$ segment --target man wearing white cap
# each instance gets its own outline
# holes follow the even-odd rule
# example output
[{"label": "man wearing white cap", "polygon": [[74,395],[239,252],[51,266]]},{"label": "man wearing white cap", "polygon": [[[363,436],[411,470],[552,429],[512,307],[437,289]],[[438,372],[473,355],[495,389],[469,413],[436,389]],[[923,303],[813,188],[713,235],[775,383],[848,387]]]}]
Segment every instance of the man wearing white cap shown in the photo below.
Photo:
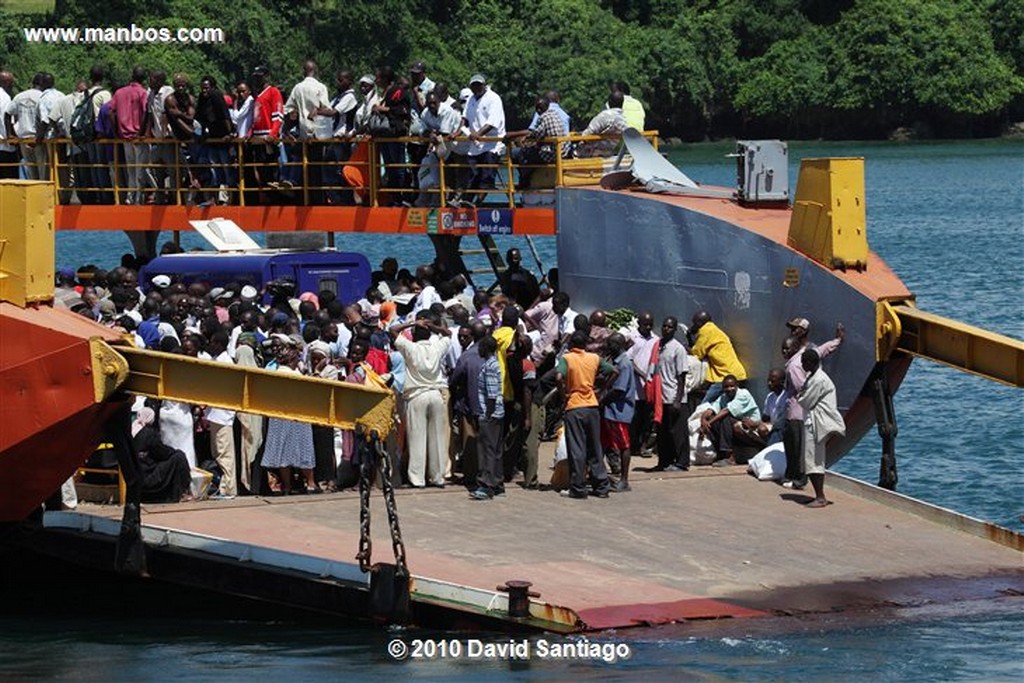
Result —
[{"label": "man wearing white cap", "polygon": [[[475,74],[470,78],[469,85],[472,95],[466,105],[463,118],[470,132],[469,137],[472,144],[468,152],[471,175],[469,188],[486,190],[495,188],[496,168],[500,155],[504,153],[504,144],[498,140],[484,140],[484,138],[503,138],[506,134],[505,118],[502,101],[499,95],[489,88],[483,74]],[[480,192],[476,203],[482,202],[487,192]]]},{"label": "man wearing white cap", "polygon": [[160,274],[155,276],[151,280],[152,285],[159,289],[163,289],[169,287],[171,284],[171,278],[167,275]]}]

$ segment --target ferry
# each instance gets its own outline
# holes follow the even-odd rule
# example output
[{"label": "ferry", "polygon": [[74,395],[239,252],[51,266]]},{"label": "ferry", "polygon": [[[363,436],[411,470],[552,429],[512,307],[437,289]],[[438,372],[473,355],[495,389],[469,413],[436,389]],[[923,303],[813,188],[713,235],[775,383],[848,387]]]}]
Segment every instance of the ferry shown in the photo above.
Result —
[{"label": "ferry", "polygon": [[[58,202],[66,189],[43,183],[0,181],[4,248],[0,270],[0,375],[4,388],[4,416],[0,444],[0,523],[21,521],[81,465],[100,439],[103,424],[123,411],[128,394],[160,397],[361,430],[380,439],[389,432],[393,399],[389,392],[232,367],[130,348],[110,330],[53,307],[53,229],[187,230],[195,220],[228,219],[255,231],[326,231],[333,246],[333,233],[347,231],[430,236],[440,262],[453,271],[466,270],[465,256],[476,250],[486,255],[495,273],[503,268],[493,235],[557,235],[560,281],[578,310],[612,306],[651,311],[657,317],[704,310],[731,336],[757,394],[786,334],[785,321],[797,316],[810,319],[813,339],[821,339],[841,320],[847,332],[839,357],[824,365],[835,380],[847,436],[829,444],[828,463],[835,463],[877,422],[885,443],[881,485],[895,487],[892,400],[914,357],[923,357],[1019,387],[1024,385],[1024,343],[921,311],[916,307],[913,293],[868,245],[862,159],[804,159],[795,193],[789,194],[786,146],[774,140],[737,143],[737,188],[706,187],[690,179],[662,159],[649,135],[627,130],[622,151],[616,159],[557,160],[547,182],[536,172],[531,188],[516,188],[513,162],[505,162],[504,184],[480,207],[449,206],[443,165],[433,207],[399,206],[376,183],[383,174],[373,140],[367,140],[364,204],[353,206],[246,206],[241,189],[237,206],[201,207],[179,202],[171,206],[71,205]],[[464,239],[479,239],[482,250],[463,249]]]}]

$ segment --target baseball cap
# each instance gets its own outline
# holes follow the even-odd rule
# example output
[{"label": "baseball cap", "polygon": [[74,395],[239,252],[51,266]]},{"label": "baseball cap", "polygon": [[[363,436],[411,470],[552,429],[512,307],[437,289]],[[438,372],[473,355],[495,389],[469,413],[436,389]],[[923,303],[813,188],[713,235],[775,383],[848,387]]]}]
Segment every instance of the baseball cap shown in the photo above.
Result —
[{"label": "baseball cap", "polygon": [[794,318],[787,322],[787,326],[791,328],[801,328],[805,331],[809,329],[810,324],[808,320],[804,318]]},{"label": "baseball cap", "polygon": [[155,276],[151,279],[151,283],[155,286],[159,288],[165,288],[171,286],[171,278],[167,275],[161,274]]},{"label": "baseball cap", "polygon": [[468,101],[472,96],[472,91],[468,88],[463,88],[459,94],[459,100],[463,102]]},{"label": "baseball cap", "polygon": [[223,287],[215,287],[209,291],[209,296],[211,301],[218,299],[225,291]]},{"label": "baseball cap", "polygon": [[372,85],[376,82],[373,76],[369,74],[361,76],[358,83]]},{"label": "baseball cap", "polygon": [[469,81],[469,85],[471,86],[478,83],[481,84],[486,84],[486,79],[483,74],[477,73],[472,76]]},{"label": "baseball cap", "polygon": [[270,72],[268,67],[264,65],[259,65],[254,68],[252,73],[255,75],[259,75],[264,76],[268,75]]},{"label": "baseball cap", "polygon": [[255,287],[250,285],[246,285],[242,287],[240,294],[241,298],[250,300],[254,299],[258,296],[258,292]]},{"label": "baseball cap", "polygon": [[410,69],[410,73],[425,73],[427,69],[425,62],[421,61],[416,61]]}]

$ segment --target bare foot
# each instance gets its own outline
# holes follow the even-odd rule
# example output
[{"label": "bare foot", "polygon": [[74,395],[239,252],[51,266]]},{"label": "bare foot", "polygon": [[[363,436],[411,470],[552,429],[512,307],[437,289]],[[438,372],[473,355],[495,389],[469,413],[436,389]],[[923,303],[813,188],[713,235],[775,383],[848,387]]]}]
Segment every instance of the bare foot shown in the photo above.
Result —
[{"label": "bare foot", "polygon": [[806,507],[811,508],[823,508],[831,504],[831,502],[823,498],[816,498],[806,504]]}]

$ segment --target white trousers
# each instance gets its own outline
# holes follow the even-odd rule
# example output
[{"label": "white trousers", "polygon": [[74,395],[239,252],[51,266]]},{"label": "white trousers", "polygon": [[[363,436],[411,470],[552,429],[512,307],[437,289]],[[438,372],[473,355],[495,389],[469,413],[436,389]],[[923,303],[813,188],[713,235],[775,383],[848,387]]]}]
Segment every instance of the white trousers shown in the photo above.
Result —
[{"label": "white trousers", "polygon": [[449,431],[447,421],[447,407],[441,392],[435,389],[422,392],[406,401],[406,421],[408,450],[409,454],[408,479],[413,486],[425,486],[427,478],[432,485],[444,485],[445,466],[444,461],[447,457]]}]

